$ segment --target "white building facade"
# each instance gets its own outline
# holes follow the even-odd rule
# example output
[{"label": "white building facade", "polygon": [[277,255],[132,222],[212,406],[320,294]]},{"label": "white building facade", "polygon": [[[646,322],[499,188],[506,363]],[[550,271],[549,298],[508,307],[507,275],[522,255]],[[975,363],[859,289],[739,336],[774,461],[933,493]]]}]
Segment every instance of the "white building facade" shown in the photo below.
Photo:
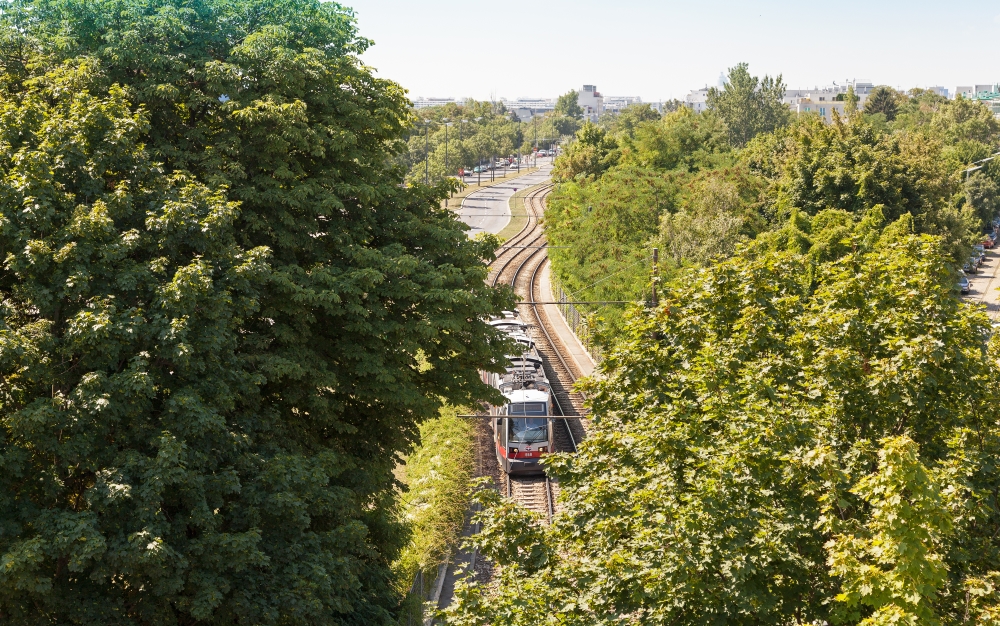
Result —
[{"label": "white building facade", "polygon": [[[833,83],[832,85],[810,89],[786,89],[782,100],[792,112],[801,113],[817,114],[829,123],[833,121],[834,110],[842,117],[845,115],[846,95],[849,87],[853,87],[858,99],[858,108],[862,107],[869,94],[874,88],[874,84],[865,80],[847,80],[843,84]],[[706,85],[703,89],[693,90],[686,96],[684,105],[696,112],[700,113],[706,110],[709,89]]]},{"label": "white building facade", "polygon": [[604,101],[603,97],[597,90],[596,86],[592,85],[584,85],[581,91],[578,92],[578,104],[583,110],[583,118],[595,123],[604,112]]},{"label": "white building facade", "polygon": [[603,99],[603,111],[611,113],[618,113],[629,106],[642,103],[641,97],[635,96],[605,96]]},{"label": "white building facade", "polygon": [[707,99],[709,91],[707,87],[697,90],[692,90],[685,98],[684,105],[696,112],[700,113],[707,109]]},{"label": "white building facade", "polygon": [[445,105],[448,104],[454,104],[464,102],[466,99],[457,100],[454,98],[445,98],[433,97],[425,98],[421,97],[413,100],[412,103],[414,109],[419,109]]}]

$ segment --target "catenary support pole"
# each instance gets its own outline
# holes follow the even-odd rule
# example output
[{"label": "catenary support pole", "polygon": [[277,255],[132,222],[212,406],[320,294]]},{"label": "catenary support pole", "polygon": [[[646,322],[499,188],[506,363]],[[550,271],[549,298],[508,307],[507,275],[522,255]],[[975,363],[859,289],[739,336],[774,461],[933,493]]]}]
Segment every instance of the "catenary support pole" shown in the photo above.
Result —
[{"label": "catenary support pole", "polygon": [[658,296],[657,292],[658,288],[658,248],[653,248],[652,253],[652,307],[654,308],[658,306]]}]

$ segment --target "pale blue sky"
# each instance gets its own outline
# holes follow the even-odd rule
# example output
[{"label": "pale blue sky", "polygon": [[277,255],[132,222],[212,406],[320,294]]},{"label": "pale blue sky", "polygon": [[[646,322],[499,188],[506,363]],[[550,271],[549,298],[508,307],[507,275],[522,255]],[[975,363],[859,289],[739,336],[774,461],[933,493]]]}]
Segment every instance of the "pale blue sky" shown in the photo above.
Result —
[{"label": "pale blue sky", "polygon": [[877,0],[736,2],[727,0],[655,1],[647,0],[538,0],[533,2],[414,0],[345,0],[357,13],[362,34],[376,43],[362,58],[382,75],[401,83],[414,96],[490,97],[551,96],[592,83],[605,95],[638,95],[648,101],[684,96],[690,89],[716,83],[720,72],[742,60],[749,63],[752,74],[783,74],[789,88],[806,88],[851,78],[868,78],[877,83],[903,87],[942,85],[952,91],[958,85],[1000,82],[1000,2],[886,1]]}]

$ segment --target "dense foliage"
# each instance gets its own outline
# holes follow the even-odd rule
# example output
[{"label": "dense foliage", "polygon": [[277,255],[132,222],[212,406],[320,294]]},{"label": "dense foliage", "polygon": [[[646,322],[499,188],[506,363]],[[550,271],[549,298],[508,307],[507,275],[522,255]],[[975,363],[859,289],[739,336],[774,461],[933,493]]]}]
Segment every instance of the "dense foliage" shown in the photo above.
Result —
[{"label": "dense foliage", "polygon": [[936,237],[910,235],[891,225],[872,238],[872,228],[846,234],[847,252],[828,262],[790,252],[754,248],[704,269],[689,269],[666,287],[659,309],[635,309],[614,348],[605,352],[602,378],[587,385],[596,423],[577,455],[560,456],[548,464],[561,486],[562,511],[548,528],[524,510],[484,491],[484,531],[477,541],[484,555],[500,565],[498,594],[466,585],[451,612],[451,624],[863,624],[868,625],[994,623],[1000,607],[1000,563],[997,455],[1000,451],[1000,430],[993,416],[1000,380],[998,343],[985,344],[990,324],[986,315],[954,298],[951,259]]},{"label": "dense foliage", "polygon": [[563,115],[558,111],[534,116],[530,120],[522,121],[502,103],[469,100],[461,104],[450,104],[417,110],[408,140],[409,150],[400,157],[401,164],[409,171],[407,181],[422,183],[426,174],[431,183],[440,182],[450,176],[455,176],[460,168],[470,170],[478,165],[488,165],[496,158],[518,155],[530,155],[535,149],[549,149],[564,136],[570,136],[580,128],[580,117]]},{"label": "dense foliage", "polygon": [[504,350],[480,319],[510,302],[482,282],[495,241],[471,241],[450,214],[437,208],[443,189],[406,188],[394,160],[402,150],[410,113],[401,87],[373,76],[356,58],[369,43],[357,34],[352,14],[338,5],[310,0],[39,0],[6,4],[0,23],[0,238],[5,270],[0,276],[0,622],[7,624],[377,624],[390,622],[399,597],[389,569],[406,537],[396,511],[395,463],[416,438],[418,421],[435,414],[443,400],[472,401],[484,394],[476,369],[499,364]]},{"label": "dense foliage", "polygon": [[554,110],[556,115],[573,118],[581,118],[584,112],[582,108],[579,104],[579,95],[575,90],[571,90],[566,93],[559,96],[557,99]]},{"label": "dense foliage", "polygon": [[731,144],[737,148],[743,147],[758,134],[765,132],[771,132],[787,124],[791,112],[783,101],[785,87],[781,75],[775,78],[765,76],[762,80],[750,74],[746,62],[729,69],[728,78],[722,89],[714,87],[709,90],[707,101],[708,110],[715,112],[724,122],[728,130]]},{"label": "dense foliage", "polygon": [[[451,406],[443,407],[439,416],[420,425],[420,443],[397,470],[400,480],[408,488],[401,502],[401,509],[411,529],[411,538],[394,567],[400,587],[409,590],[418,571],[423,573],[424,587],[430,587],[435,578],[439,566],[457,546],[464,524],[471,490],[476,458],[475,424],[473,420],[458,417],[458,413],[467,413],[468,409],[461,410]],[[427,596],[420,595],[411,602]]]},{"label": "dense foliage", "polygon": [[886,86],[878,86],[872,90],[865,102],[864,109],[865,113],[870,114],[882,114],[887,121],[894,121],[898,110],[899,93],[890,87]]},{"label": "dense foliage", "polygon": [[[634,264],[659,247],[667,274],[686,265],[704,265],[733,254],[739,244],[766,233],[771,246],[789,236],[789,223],[820,215],[824,239],[839,236],[824,227],[830,219],[848,233],[870,218],[883,228],[905,216],[910,232],[938,235],[954,260],[967,258],[969,247],[980,240],[983,226],[995,215],[1000,168],[992,163],[966,177],[960,172],[972,162],[992,154],[1000,143],[1000,123],[984,105],[966,100],[950,100],[917,89],[900,101],[894,122],[886,122],[884,113],[868,115],[857,111],[828,125],[815,115],[803,115],[769,131],[762,129],[742,148],[735,150],[731,124],[739,123],[762,103],[733,105],[743,116],[724,115],[719,107],[698,115],[686,108],[657,119],[647,119],[641,109],[595,126],[585,126],[556,163],[554,175],[561,183],[550,197],[546,225],[550,242],[563,248],[551,250],[555,276],[578,300],[598,301],[632,299],[648,291],[648,269]],[[731,72],[728,95],[734,99],[744,86],[772,85],[771,104],[779,105],[778,82],[744,76],[746,69],[742,64]],[[590,309],[613,325],[621,323],[620,309]],[[845,250],[832,240],[820,246],[828,250]],[[801,253],[809,250],[813,243],[788,247]],[[627,228],[610,227],[611,222],[628,224]]]}]

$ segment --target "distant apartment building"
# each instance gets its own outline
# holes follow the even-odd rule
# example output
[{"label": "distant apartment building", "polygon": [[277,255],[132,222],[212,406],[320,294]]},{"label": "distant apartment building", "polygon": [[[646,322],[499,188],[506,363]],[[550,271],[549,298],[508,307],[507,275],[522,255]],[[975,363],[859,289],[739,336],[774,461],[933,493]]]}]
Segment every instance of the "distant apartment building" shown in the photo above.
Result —
[{"label": "distant apartment building", "polygon": [[597,90],[596,86],[592,85],[583,85],[582,90],[578,92],[578,104],[583,110],[585,119],[596,122],[604,111],[604,98]]},{"label": "distant apartment building", "polygon": [[976,84],[978,85],[964,86],[957,86],[955,89],[955,96],[956,98],[960,96],[966,99],[978,99],[978,94],[987,94],[995,91],[995,85],[991,84]]},{"label": "distant apartment building", "polygon": [[707,109],[707,99],[709,91],[706,85],[706,88],[691,91],[685,98],[684,105],[696,112],[700,113]]},{"label": "distant apartment building", "polygon": [[[832,122],[834,110],[842,117],[845,113],[845,98],[849,87],[853,87],[859,100],[858,107],[862,106],[870,93],[874,88],[874,84],[865,80],[847,80],[842,84],[834,83],[828,86],[818,87],[811,89],[786,89],[782,100],[792,112],[801,113],[817,114],[828,122]],[[692,91],[685,97],[685,105],[696,112],[700,113],[707,109],[707,100],[710,89],[707,87]]]},{"label": "distant apartment building", "polygon": [[1000,85],[977,85],[969,87],[957,87],[956,92],[963,97],[969,99],[981,102],[990,109],[994,116],[1000,117]]},{"label": "distant apartment building", "polygon": [[434,97],[426,98],[420,97],[412,100],[413,108],[418,109],[441,106],[448,104],[454,104],[464,102],[465,99],[456,100],[455,98],[442,98]]},{"label": "distant apartment building", "polygon": [[515,99],[509,100],[502,98],[501,100],[508,109],[518,116],[518,120],[527,121],[538,115],[542,115],[555,109],[556,98],[537,98],[521,97]]},{"label": "distant apartment building", "polygon": [[641,97],[635,96],[605,96],[603,99],[603,107],[605,112],[617,113],[629,106],[642,103]]}]

